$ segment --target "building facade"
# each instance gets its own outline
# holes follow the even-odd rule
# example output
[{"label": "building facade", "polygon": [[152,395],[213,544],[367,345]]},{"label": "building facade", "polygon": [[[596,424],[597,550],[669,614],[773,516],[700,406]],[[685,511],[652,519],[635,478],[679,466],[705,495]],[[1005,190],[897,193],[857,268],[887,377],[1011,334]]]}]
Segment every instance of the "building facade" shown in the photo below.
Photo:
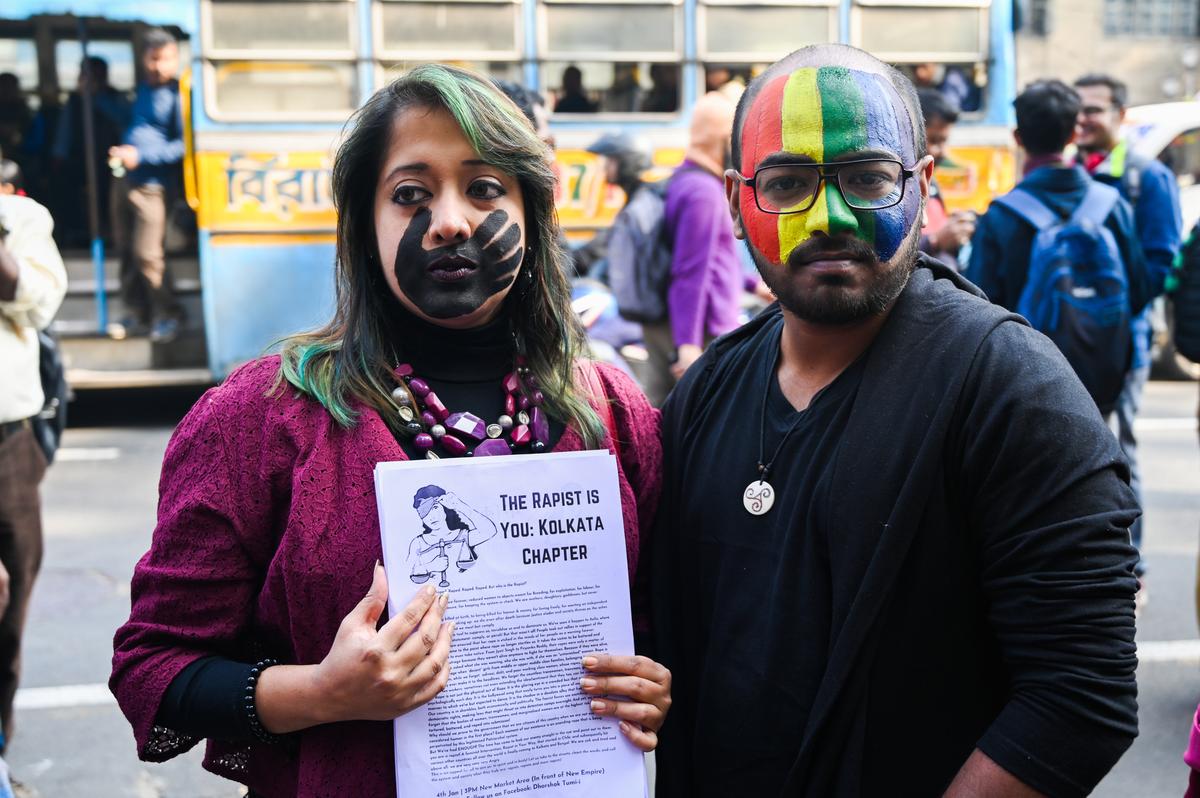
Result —
[{"label": "building facade", "polygon": [[1131,105],[1184,99],[1193,96],[1200,87],[1196,62],[1200,61],[1200,42],[1197,37],[1200,20],[1200,0],[1022,0],[1021,28],[1016,38],[1018,87],[1040,78],[1056,78],[1069,82],[1087,72],[1106,72],[1124,81],[1129,87]]}]

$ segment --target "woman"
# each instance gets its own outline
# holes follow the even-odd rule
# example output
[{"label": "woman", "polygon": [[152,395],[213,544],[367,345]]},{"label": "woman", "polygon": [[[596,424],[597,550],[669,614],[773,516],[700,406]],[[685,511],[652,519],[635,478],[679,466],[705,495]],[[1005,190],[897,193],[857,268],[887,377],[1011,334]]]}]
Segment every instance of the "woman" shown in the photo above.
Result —
[{"label": "woman", "polygon": [[[131,619],[116,633],[112,689],[130,721],[143,759],[165,760],[209,737],[205,766],[264,795],[386,795],[395,789],[391,719],[435,697],[446,684],[452,625],[440,623],[446,602],[426,583],[402,612],[378,626],[387,595],[372,477],[376,462],[403,459],[612,447],[617,455],[631,582],[659,489],[660,454],[655,413],[628,378],[604,366],[578,365],[584,342],[572,315],[557,241],[550,155],[518,110],[487,81],[464,70],[421,66],[378,93],[359,111],[334,163],[332,187],[338,211],[337,310],[328,327],[285,340],[281,354],[245,365],[199,401],[175,433],[164,460],[158,528],[133,577]],[[669,703],[669,673],[644,657],[591,657],[593,710],[620,718],[621,731],[642,750],[651,750]],[[392,583],[412,584],[402,573]]]},{"label": "woman", "polygon": [[450,586],[447,576],[450,569],[451,557],[459,572],[464,572],[478,560],[476,547],[495,536],[497,530],[494,522],[476,511],[456,496],[435,485],[430,485],[419,489],[414,497],[413,504],[423,526],[422,532],[412,539],[406,559],[410,578],[414,583],[423,584],[436,573],[440,573],[439,587],[446,588]]}]

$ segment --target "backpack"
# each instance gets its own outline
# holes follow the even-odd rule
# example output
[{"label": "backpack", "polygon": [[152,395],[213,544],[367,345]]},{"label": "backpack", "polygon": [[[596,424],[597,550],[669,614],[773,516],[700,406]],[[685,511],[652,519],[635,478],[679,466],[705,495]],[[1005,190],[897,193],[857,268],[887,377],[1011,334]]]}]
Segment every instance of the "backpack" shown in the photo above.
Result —
[{"label": "backpack", "polygon": [[1132,311],[1129,280],[1114,235],[1104,223],[1120,199],[1117,189],[1092,180],[1079,206],[1065,220],[1030,192],[1019,188],[995,200],[1010,209],[1035,228],[1027,279],[1016,310],[1058,346],[1104,415],[1111,412],[1122,389],[1132,353],[1131,325]]},{"label": "backpack", "polygon": [[641,323],[652,323],[664,320],[667,315],[667,290],[672,262],[672,249],[665,218],[665,194],[668,180],[641,186],[618,215],[608,239],[608,281],[622,318]]},{"label": "backpack", "polygon": [[685,166],[668,179],[641,185],[615,219],[608,241],[608,281],[620,314],[625,319],[640,323],[653,323],[665,320],[668,314],[667,297],[673,258],[673,240],[665,215],[665,199],[668,188],[675,175],[695,167]]},{"label": "backpack", "polygon": [[1182,246],[1168,280],[1166,289],[1171,297],[1174,314],[1174,343],[1178,353],[1191,360],[1200,362],[1200,234],[1199,222]]},{"label": "backpack", "polygon": [[52,463],[66,425],[69,388],[65,378],[65,372],[59,343],[48,331],[40,330],[37,332],[39,345],[39,374],[44,396],[43,408],[32,420],[33,433],[48,462]]}]

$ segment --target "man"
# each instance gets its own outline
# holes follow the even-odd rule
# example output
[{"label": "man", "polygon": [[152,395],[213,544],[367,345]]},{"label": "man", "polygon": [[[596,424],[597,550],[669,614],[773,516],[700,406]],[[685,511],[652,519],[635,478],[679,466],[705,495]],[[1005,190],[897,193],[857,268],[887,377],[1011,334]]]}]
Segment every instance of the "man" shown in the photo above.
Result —
[{"label": "man", "polygon": [[[975,215],[967,210],[948,214],[936,181],[931,179],[929,200],[926,205],[926,221],[920,240],[920,249],[959,271],[958,255],[962,247],[970,240],[975,228]],[[922,88],[917,90],[924,123],[928,153],[934,160],[935,168],[949,163],[947,156],[949,135],[959,116],[958,108],[937,89]]]},{"label": "man", "polygon": [[3,733],[0,756],[13,733],[13,699],[19,682],[21,641],[30,595],[42,556],[42,539],[39,488],[47,463],[33,432],[31,420],[43,410],[44,398],[40,381],[38,331],[48,326],[64,297],[67,282],[64,265],[51,235],[54,226],[47,210],[29,198],[0,192],[0,375],[0,465],[0,689],[0,723]]},{"label": "man", "polygon": [[618,272],[632,268],[631,261],[643,250],[653,246],[653,228],[661,216],[661,201],[649,195],[640,196],[647,187],[641,176],[651,165],[651,152],[649,143],[620,131],[602,135],[587,148],[588,152],[599,156],[601,169],[606,185],[619,187],[626,199],[609,229],[600,231],[588,243],[573,249],[568,248],[576,274],[608,283],[612,280],[614,262]]},{"label": "man", "polygon": [[[1076,92],[1061,81],[1051,80],[1033,82],[1014,101],[1017,123],[1014,136],[1025,153],[1024,176],[1017,187],[1059,219],[1069,219],[1084,203],[1093,181],[1081,167],[1071,164],[1063,153],[1074,137],[1081,102]],[[1008,309],[1016,311],[1030,281],[1038,279],[1036,274],[1031,275],[1035,238],[1042,232],[1004,200],[994,202],[980,219],[974,239],[967,275],[992,301]],[[1104,218],[1104,225],[1109,231],[1128,286],[1127,305],[1115,310],[1128,316],[1141,311],[1150,297],[1145,260],[1135,231],[1132,210],[1112,189],[1101,187],[1112,196],[1111,210]],[[1108,345],[1093,350],[1087,359],[1078,354],[1072,363],[1104,416],[1115,408],[1132,342],[1128,329],[1113,327]],[[1103,331],[1094,326],[1056,341],[1069,353],[1072,348],[1079,352],[1089,338]],[[1087,257],[1095,261],[1105,253],[1093,251]],[[1070,319],[1063,329],[1071,329]]]},{"label": "man", "polygon": [[[1076,128],[1077,161],[1097,180],[1116,187],[1133,207],[1136,231],[1151,276],[1153,296],[1160,294],[1180,244],[1182,223],[1177,182],[1171,170],[1156,159],[1142,157],[1134,153],[1126,140],[1120,139],[1120,130],[1125,114],[1127,91],[1124,83],[1107,75],[1091,74],[1077,79],[1074,85],[1082,104]],[[1132,488],[1141,503],[1142,495],[1134,423],[1149,374],[1152,329],[1149,308],[1134,318],[1132,327],[1133,357],[1112,421],[1119,443],[1130,465]],[[1141,552],[1143,521],[1140,517],[1130,529],[1133,544]],[[1136,572],[1142,581],[1138,605],[1144,604],[1147,596],[1144,585],[1145,559],[1140,557]]]},{"label": "man", "polygon": [[131,126],[125,136],[125,143],[109,149],[109,159],[118,161],[127,172],[125,198],[125,219],[116,225],[122,236],[122,297],[128,316],[114,328],[118,338],[137,332],[149,324],[151,341],[168,342],[178,335],[181,319],[181,307],[173,295],[165,261],[164,242],[170,202],[179,189],[184,145],[178,82],[179,53],[177,43],[167,31],[155,27],[144,34],[142,45],[143,80],[137,89]]},{"label": "man", "polygon": [[1132,552],[1124,530],[1137,513],[1116,443],[1066,363],[1051,344],[916,247],[931,172],[913,86],[900,74],[864,52],[838,44],[804,48],[769,68],[748,90],[738,108],[727,189],[735,225],[780,304],[714,344],[687,373],[663,409],[664,491],[651,558],[657,656],[673,673],[673,705],[657,752],[659,798],[722,796],[1076,796],[1090,791],[1136,735]]},{"label": "man", "polygon": [[564,69],[561,82],[561,93],[555,105],[555,113],[594,113],[597,109],[596,104],[588,99],[583,83],[582,71],[576,65],[570,65]]},{"label": "man", "polygon": [[52,155],[56,177],[60,184],[72,187],[73,192],[65,196],[54,212],[61,239],[65,227],[82,241],[90,241],[87,218],[87,156],[85,144],[84,95],[90,95],[93,123],[94,169],[99,215],[102,224],[110,223],[110,192],[111,172],[106,166],[107,154],[110,148],[119,145],[130,123],[131,108],[126,96],[110,85],[108,63],[102,58],[90,55],[80,65],[76,91],[72,92],[62,111],[55,131]]},{"label": "man", "polygon": [[742,269],[724,194],[722,175],[727,162],[735,104],[720,92],[708,92],[693,107],[689,142],[683,163],[674,172],[665,194],[665,219],[672,246],[671,268],[667,291],[667,320],[642,326],[654,384],[646,386],[647,394],[654,405],[661,405],[672,386],[701,355],[709,341],[738,327],[742,293],[754,286]]}]

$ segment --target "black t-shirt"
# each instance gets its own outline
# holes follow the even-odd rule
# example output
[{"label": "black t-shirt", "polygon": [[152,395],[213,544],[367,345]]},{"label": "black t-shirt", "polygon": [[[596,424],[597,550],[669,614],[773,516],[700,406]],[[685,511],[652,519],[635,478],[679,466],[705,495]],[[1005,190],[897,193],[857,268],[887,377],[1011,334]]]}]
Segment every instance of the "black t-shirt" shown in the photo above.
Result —
[{"label": "black t-shirt", "polygon": [[[831,570],[828,519],[829,478],[862,374],[861,358],[816,396],[805,410],[798,412],[783,394],[775,370],[783,317],[763,328],[721,390],[701,425],[707,433],[688,447],[686,459],[678,464],[680,484],[687,484],[690,500],[675,523],[689,529],[699,548],[700,582],[713,588],[701,593],[698,624],[706,632],[701,647],[704,668],[699,676],[694,749],[697,759],[710,763],[701,789],[713,796],[774,794],[795,759],[809,711],[823,675],[830,634],[831,585],[838,575]],[[774,506],[762,516],[752,516],[743,505],[743,491],[756,478],[760,450],[776,495]]]},{"label": "black t-shirt", "polygon": [[651,555],[655,658],[672,670],[673,705],[657,749],[659,797],[940,795],[976,747],[1019,780],[1048,795],[1086,795],[1136,736],[1133,551],[1126,529],[1138,515],[1116,441],[1065,360],[1047,339],[983,301],[960,276],[924,257],[867,354],[819,398],[775,465],[776,504],[762,520],[740,511],[742,492],[753,478],[760,445],[756,414],[782,321],[777,309],[714,344],[683,379],[663,408],[664,483]]}]

